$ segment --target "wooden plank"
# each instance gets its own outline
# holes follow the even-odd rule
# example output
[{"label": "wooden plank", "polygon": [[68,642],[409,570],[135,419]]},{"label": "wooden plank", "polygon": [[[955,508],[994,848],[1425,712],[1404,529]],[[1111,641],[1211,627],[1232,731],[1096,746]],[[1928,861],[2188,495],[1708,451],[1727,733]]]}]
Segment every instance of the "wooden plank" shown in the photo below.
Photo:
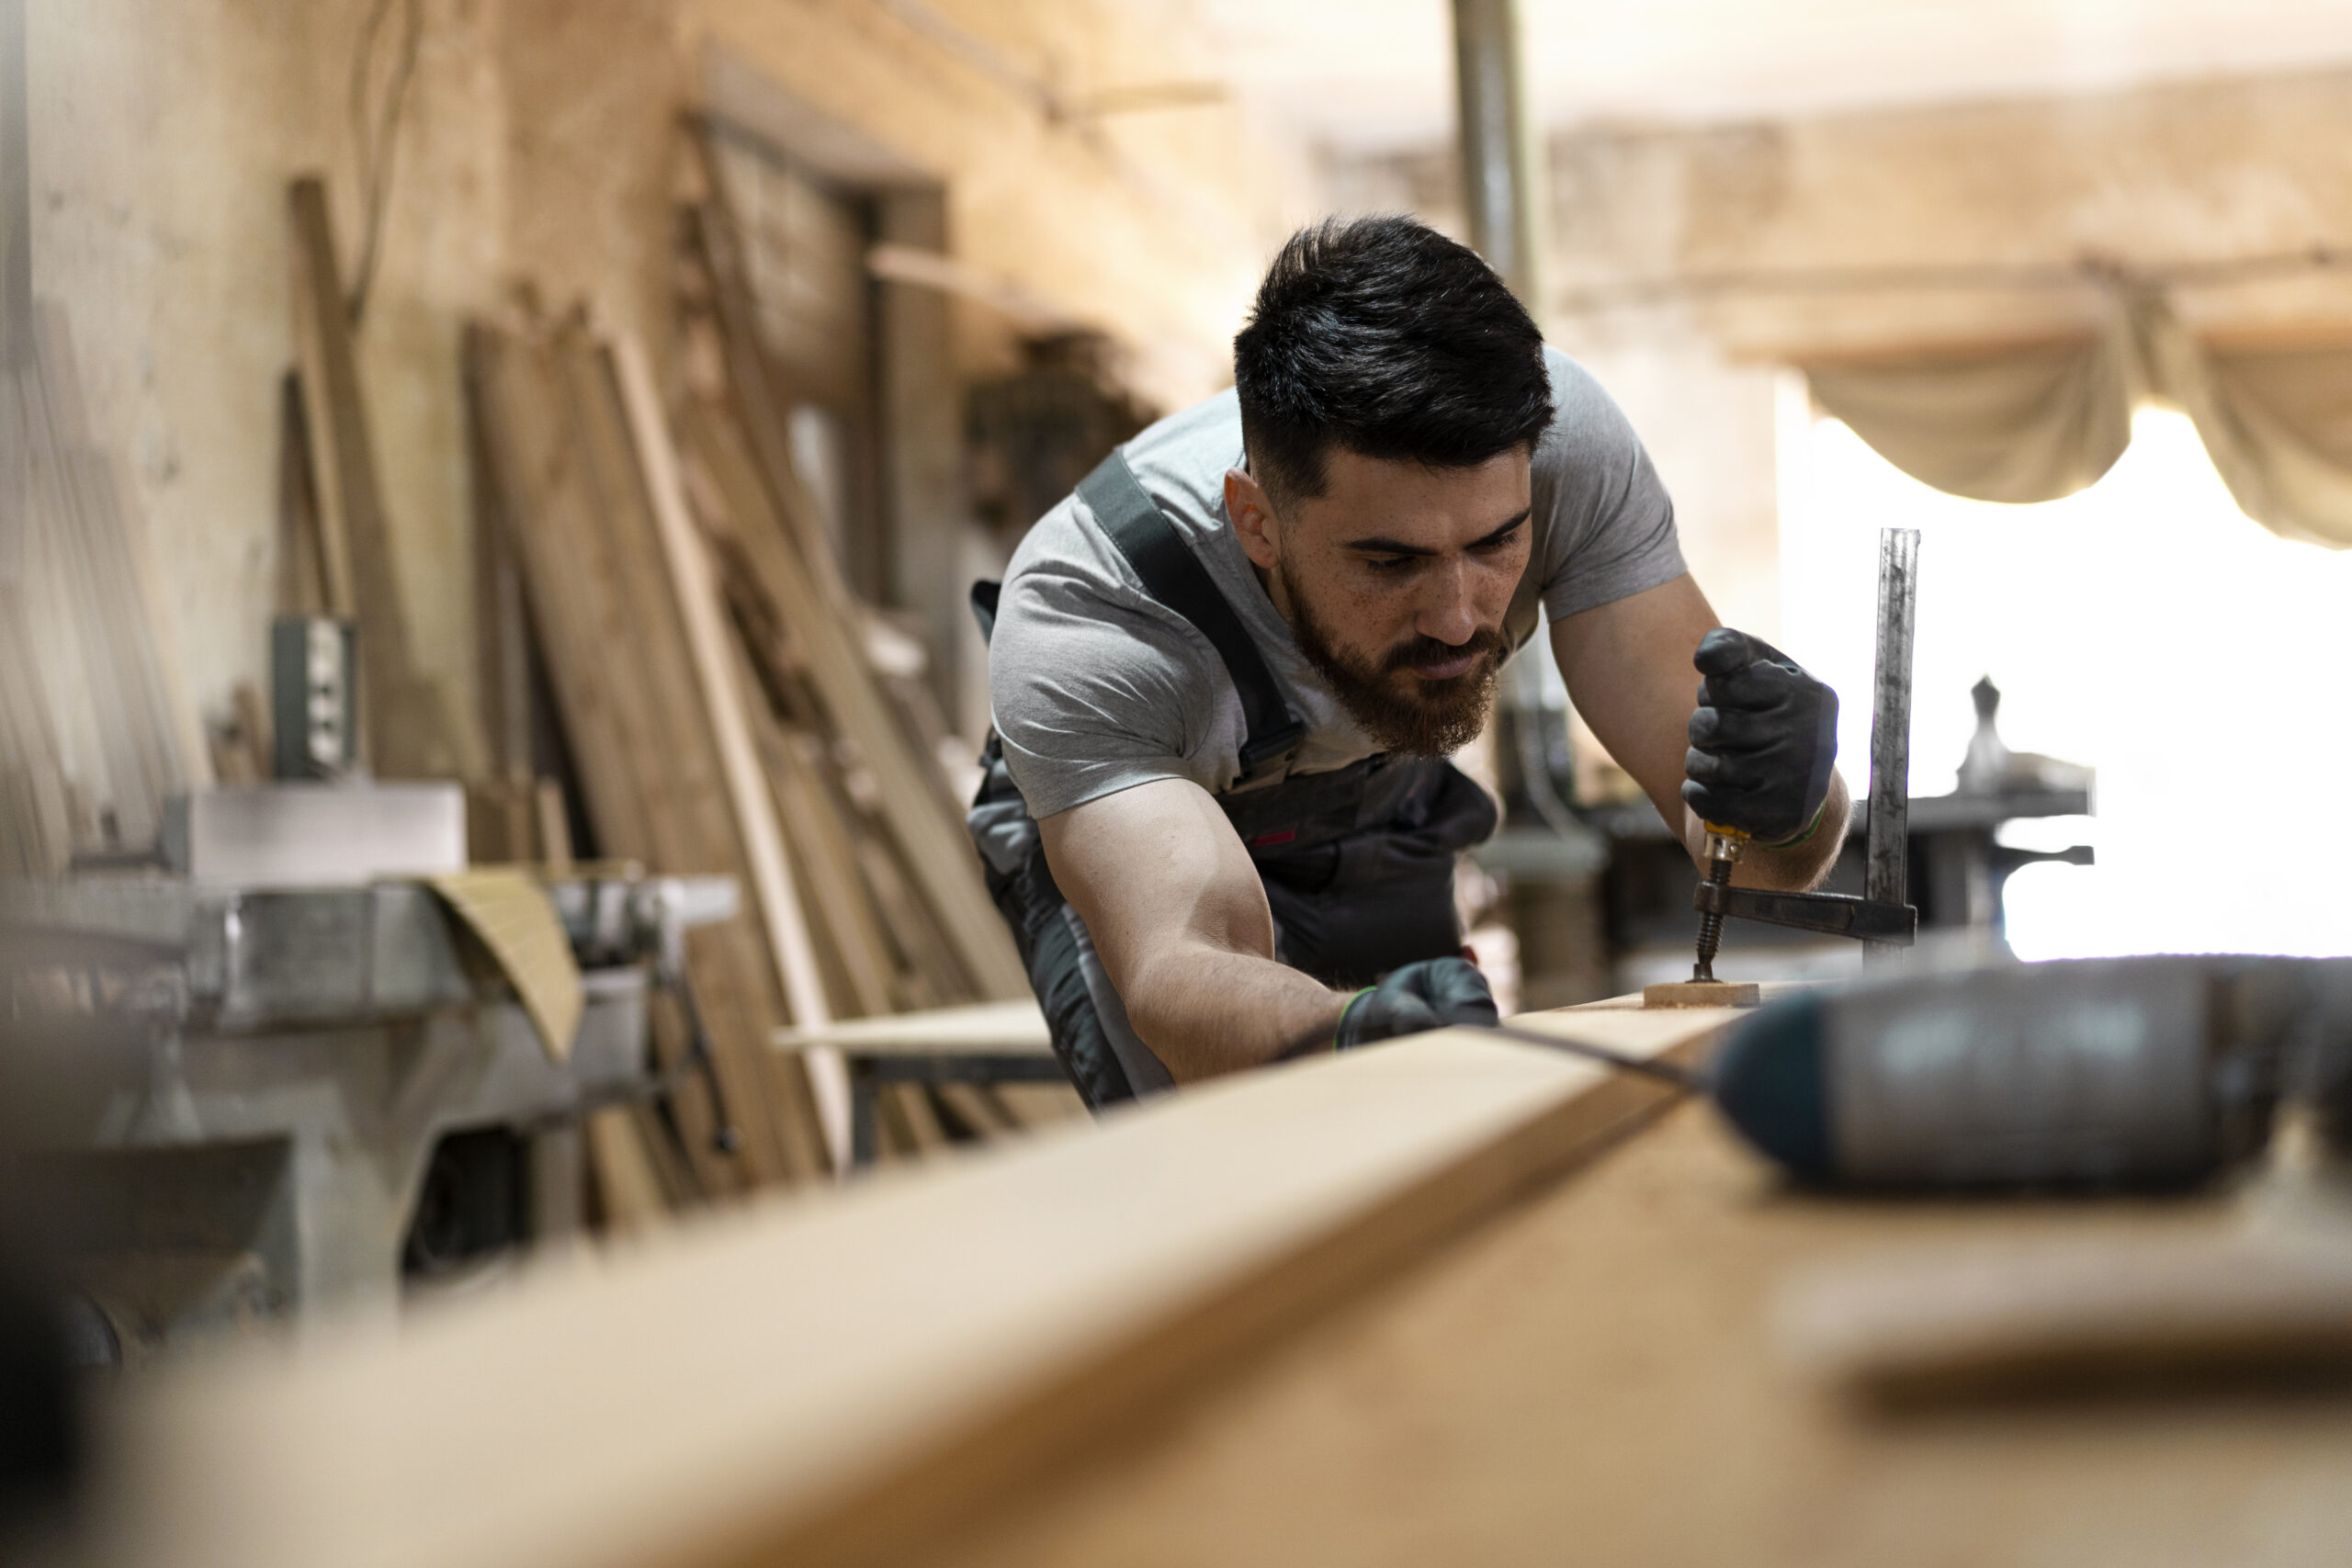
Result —
[{"label": "wooden plank", "polygon": [[1046,1058],[1052,1055],[1049,1032],[1039,1005],[1033,999],[990,1002],[874,1018],[834,1021],[821,1028],[782,1031],[774,1039],[778,1049],[795,1050],[820,1044],[833,1045],[862,1055],[1033,1055]]},{"label": "wooden plank", "polygon": [[374,768],[389,777],[443,776],[458,772],[455,734],[441,690],[418,673],[403,607],[346,310],[324,186],[316,176],[304,176],[289,185],[297,272],[298,346],[315,467],[322,479],[321,516],[334,605],[356,618],[367,732]]},{"label": "wooden plank", "polygon": [[[852,1004],[842,1012],[867,1015],[892,1011],[896,966],[868,893],[859,875],[849,840],[857,830],[836,812],[816,762],[804,753],[804,738],[785,734],[763,702],[750,714],[750,723],[779,820],[790,841],[794,861],[803,869],[811,909],[821,912],[820,930],[837,962]],[[831,1021],[796,1026],[823,1030]]]},{"label": "wooden plank", "polygon": [[837,734],[850,741],[863,758],[878,792],[881,816],[900,852],[902,863],[934,911],[941,930],[980,998],[1012,998],[1028,993],[1028,985],[1009,931],[987,893],[977,855],[960,824],[944,816],[920,771],[936,763],[915,755],[882,697],[848,628],[822,595],[782,531],[734,433],[707,413],[690,425],[691,451],[712,480],[695,493],[722,499],[729,515],[711,521],[732,537],[781,623],[791,627],[807,657],[809,680]]},{"label": "wooden plank", "polygon": [[626,1235],[640,1234],[667,1221],[668,1206],[662,1186],[630,1108],[616,1105],[590,1113],[582,1122],[604,1223],[607,1231]]},{"label": "wooden plank", "polygon": [[278,570],[276,608],[280,615],[309,617],[329,613],[320,517],[320,502],[300,376],[289,370],[282,378],[280,391],[278,502],[279,505]]},{"label": "wooden plank", "polygon": [[[679,588],[671,575],[611,357],[576,314],[554,333],[554,359],[578,437],[578,455],[597,496],[611,599],[623,619],[622,640],[644,694],[637,716],[654,746],[638,757],[659,805],[652,824],[663,870],[723,872],[754,892],[754,903],[736,919],[690,939],[689,949],[705,954],[709,968],[694,981],[716,1058],[754,1147],[772,1148],[784,1174],[805,1180],[834,1166],[807,1072],[780,1072],[760,1049],[769,1028],[790,1014],[757,897],[754,870],[729,796],[721,750],[696,678]],[[840,1119],[844,1164],[848,1113],[844,1091]]]},{"label": "wooden plank", "polygon": [[941,1083],[929,1086],[937,1101],[972,1134],[984,1139],[1019,1134],[1025,1127],[998,1100],[975,1085],[964,1083]]},{"label": "wooden plank", "polygon": [[[841,1563],[896,1549],[936,1550],[989,1498],[1056,1475],[1075,1453],[1432,1248],[1650,1119],[1666,1089],[1543,1048],[1451,1031],[1228,1079],[1103,1120],[1086,1134],[1018,1140],[973,1156],[673,1233],[602,1263],[593,1279],[555,1271],[400,1328],[322,1331],[293,1359],[269,1350],[171,1370],[125,1391],[109,1494],[93,1500],[91,1555],[130,1568],[164,1562],[508,1568]],[[1615,1012],[1555,1024],[1621,1050],[1687,1055],[1732,1014]]]},{"label": "wooden plank", "polygon": [[1254,1568],[1585,1562],[1655,1568],[1723,1562],[1766,1568],[1875,1568],[1886,1564],[2226,1564],[2294,1568],[2332,1562],[2352,1529],[2352,1401],[2319,1380],[2209,1383],[2184,1395],[2145,1390],[2084,1399],[2044,1382],[2025,1401],[1888,1416],[1848,1402],[1786,1339],[1805,1281],[1880,1265],[1923,1284],[1928,1251],[2006,1258],[2044,1246],[2076,1269],[2106,1252],[2279,1241],[2309,1260],[2327,1241],[2256,1224],[2228,1189],[2166,1198],[1866,1199],[1792,1189],[1702,1105],[1675,1111],[1583,1177],[1546,1190],[1433,1262],[1261,1357],[1238,1376],[1142,1421],[1114,1446],[917,1559],[924,1568],[1091,1568],[1103,1562]]},{"label": "wooden plank", "polygon": [[[526,592],[600,854],[661,867],[669,843],[657,836],[661,820],[640,767],[665,755],[657,738],[644,731],[636,661],[607,657],[631,635],[612,596],[598,502],[544,341],[477,322],[467,331],[467,362],[473,407],[484,429],[483,449],[499,492],[497,511],[523,568]],[[724,1193],[781,1171],[782,1159],[766,1139],[756,1139],[739,1160],[715,1149],[716,1111],[700,1083],[688,1083],[673,1101],[697,1182],[706,1192]],[[715,976],[729,962],[700,930],[689,933],[688,971],[695,980]],[[686,1047],[678,1018],[665,1006],[656,1009],[656,1040],[665,1066],[676,1062]],[[758,1080],[736,1070],[729,1090],[764,1099]]]},{"label": "wooden plank", "polygon": [[613,350],[621,395],[706,713],[718,750],[729,800],[749,861],[751,878],[795,1024],[821,1028],[832,1016],[817,971],[805,916],[745,712],[748,694],[738,683],[729,633],[720,626],[720,604],[705,547],[689,515],[666,420],[642,355],[625,338]]}]

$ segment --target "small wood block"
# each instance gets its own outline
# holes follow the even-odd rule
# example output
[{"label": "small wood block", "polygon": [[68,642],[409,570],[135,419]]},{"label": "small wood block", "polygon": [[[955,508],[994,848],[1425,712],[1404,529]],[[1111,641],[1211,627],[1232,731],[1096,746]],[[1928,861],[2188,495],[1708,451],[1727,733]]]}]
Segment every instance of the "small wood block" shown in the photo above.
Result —
[{"label": "small wood block", "polygon": [[1750,982],[1693,981],[1657,983],[1644,987],[1644,1008],[1755,1007],[1761,1004],[1760,984]]}]

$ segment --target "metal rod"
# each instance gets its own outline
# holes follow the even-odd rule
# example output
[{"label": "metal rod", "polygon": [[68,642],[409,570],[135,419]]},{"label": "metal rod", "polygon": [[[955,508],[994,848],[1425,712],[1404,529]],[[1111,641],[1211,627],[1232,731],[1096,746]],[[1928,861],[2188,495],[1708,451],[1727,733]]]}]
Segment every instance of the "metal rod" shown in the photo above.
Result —
[{"label": "metal rod", "polygon": [[[1906,904],[1908,774],[1912,671],[1919,532],[1915,529],[1882,529],[1879,556],[1877,637],[1867,837],[1865,897],[1873,902]],[[1902,951],[1902,943],[1872,941],[1866,943],[1866,959],[1878,962]]]},{"label": "metal rod", "polygon": [[1519,0],[1453,0],[1459,142],[1464,188],[1472,243],[1532,312],[1541,310],[1544,210],[1541,143],[1532,131],[1521,58]]}]

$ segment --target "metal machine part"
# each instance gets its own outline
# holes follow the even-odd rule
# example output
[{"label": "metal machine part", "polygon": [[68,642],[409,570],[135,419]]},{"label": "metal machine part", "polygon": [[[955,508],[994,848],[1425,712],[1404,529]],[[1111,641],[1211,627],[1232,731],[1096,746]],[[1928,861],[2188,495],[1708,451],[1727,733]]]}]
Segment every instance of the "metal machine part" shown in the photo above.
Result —
[{"label": "metal machine part", "polygon": [[279,780],[345,778],[356,768],[357,730],[356,629],[352,622],[323,616],[286,616],[271,624],[273,772]]},{"label": "metal machine part", "polygon": [[1868,801],[1865,894],[1860,899],[1840,894],[1782,892],[1734,888],[1728,882],[1746,837],[1708,825],[1708,872],[1693,891],[1693,908],[1701,914],[1693,979],[1709,982],[1726,916],[1860,940],[1874,959],[1908,947],[1916,941],[1918,910],[1906,900],[1909,739],[1913,628],[1916,620],[1917,529],[1882,529],[1879,562],[1878,643],[1874,679],[1871,784]]},{"label": "metal machine part", "polygon": [[568,1058],[551,1059],[520,1006],[426,888],[408,884],[291,891],[207,888],[159,876],[0,885],[8,1016],[0,1047],[0,1143],[11,1168],[6,1195],[126,1340],[129,1354],[283,1314],[390,1304],[401,1288],[404,1247],[413,1272],[433,1272],[517,1233],[544,1243],[578,1229],[583,1156],[578,1118],[600,1106],[662,1094],[673,1079],[649,1066],[648,994],[683,953],[685,928],[732,908],[727,880],[596,876],[553,891],[584,959],[585,1013]]}]

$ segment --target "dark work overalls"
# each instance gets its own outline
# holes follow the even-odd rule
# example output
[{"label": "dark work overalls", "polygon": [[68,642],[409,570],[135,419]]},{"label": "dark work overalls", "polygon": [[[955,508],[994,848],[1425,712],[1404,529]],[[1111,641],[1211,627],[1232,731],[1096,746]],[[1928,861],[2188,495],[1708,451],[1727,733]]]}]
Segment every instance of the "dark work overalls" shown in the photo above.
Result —
[{"label": "dark work overalls", "polygon": [[[1335,987],[1362,987],[1406,963],[1459,953],[1463,942],[1453,888],[1457,853],[1491,835],[1498,817],[1489,795],[1445,760],[1379,754],[1329,773],[1289,774],[1288,762],[1305,736],[1238,615],[1116,451],[1080,485],[1078,492],[1154,599],[1187,619],[1217,650],[1238,694],[1247,727],[1240,779],[1217,798],[1259,871],[1274,921],[1278,960]],[[1095,1109],[1171,1086],[1166,1068],[1135,1035],[1083,924],[1053,881],[1038,835],[992,733],[982,759],[986,774],[967,818],[993,897],[1012,928],[1061,1061],[1080,1095]],[[1506,616],[1505,631],[1515,648],[1533,634],[1544,541],[1539,528],[1526,574]],[[972,597],[985,632],[992,630],[998,584],[978,583]]]}]

